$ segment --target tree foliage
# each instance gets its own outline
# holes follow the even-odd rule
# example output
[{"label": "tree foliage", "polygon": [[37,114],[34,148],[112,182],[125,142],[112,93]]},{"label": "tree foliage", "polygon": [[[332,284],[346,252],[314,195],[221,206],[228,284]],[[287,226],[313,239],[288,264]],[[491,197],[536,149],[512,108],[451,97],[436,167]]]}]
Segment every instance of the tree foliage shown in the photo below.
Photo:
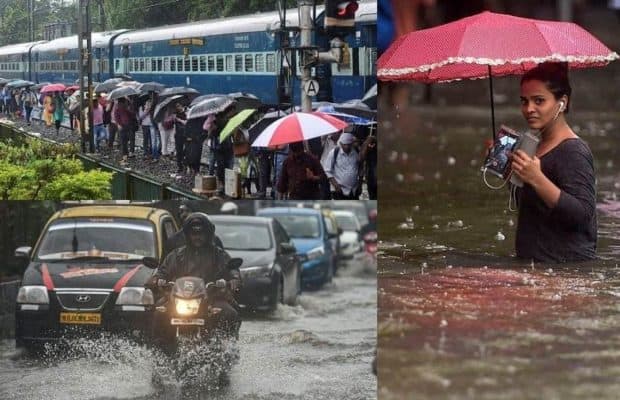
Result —
[{"label": "tree foliage", "polygon": [[60,146],[39,141],[32,140],[18,146],[11,143],[0,143],[0,200],[41,200],[45,199],[66,200],[111,199],[111,185],[112,173],[99,170],[84,171],[81,161],[75,158],[76,148],[70,145]]},{"label": "tree foliage", "polygon": [[[24,0],[0,0],[0,45],[15,43],[29,42],[29,18],[28,1]],[[35,41],[43,39],[43,29],[44,25],[54,22],[66,22],[75,23],[77,7],[73,1],[67,0],[35,0],[34,9]]]}]

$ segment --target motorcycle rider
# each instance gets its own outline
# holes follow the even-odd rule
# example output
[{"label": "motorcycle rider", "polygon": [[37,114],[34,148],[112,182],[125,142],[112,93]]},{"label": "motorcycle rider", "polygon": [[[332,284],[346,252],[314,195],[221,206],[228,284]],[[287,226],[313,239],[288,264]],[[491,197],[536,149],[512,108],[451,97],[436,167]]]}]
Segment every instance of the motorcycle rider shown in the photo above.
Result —
[{"label": "motorcycle rider", "polygon": [[[176,249],[169,253],[162,264],[157,270],[153,278],[158,286],[164,286],[167,282],[176,280],[181,277],[190,276],[202,278],[207,283],[223,279],[228,282],[230,290],[234,293],[239,290],[241,282],[239,269],[230,269],[226,267],[231,258],[227,252],[217,245],[215,241],[215,227],[205,213],[195,212],[189,215],[183,224],[183,232],[185,236],[186,245]],[[212,304],[213,309],[220,310],[215,316],[207,320],[207,327],[215,330],[227,337],[238,337],[241,320],[238,313],[231,304],[235,301],[232,295],[227,298],[216,298]]]}]

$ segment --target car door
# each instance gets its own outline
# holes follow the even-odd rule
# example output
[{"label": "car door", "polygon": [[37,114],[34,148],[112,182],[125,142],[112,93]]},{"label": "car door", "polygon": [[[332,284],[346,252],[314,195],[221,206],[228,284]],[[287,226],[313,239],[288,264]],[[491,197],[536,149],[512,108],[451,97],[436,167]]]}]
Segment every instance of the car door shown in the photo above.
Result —
[{"label": "car door", "polygon": [[171,215],[166,215],[161,218],[161,226],[160,232],[162,232],[162,238],[159,239],[162,241],[163,256],[162,254],[161,262],[171,250],[171,239],[177,231],[177,227],[175,221]]},{"label": "car door", "polygon": [[[272,226],[276,244],[276,259],[283,271],[284,291],[284,295],[285,299],[294,297],[298,291],[297,287],[297,283],[301,275],[300,270],[300,266],[297,260],[296,252],[293,244],[285,230],[277,220],[273,219]],[[286,245],[290,246],[288,250],[286,249]],[[281,245],[286,244],[284,247]]]}]

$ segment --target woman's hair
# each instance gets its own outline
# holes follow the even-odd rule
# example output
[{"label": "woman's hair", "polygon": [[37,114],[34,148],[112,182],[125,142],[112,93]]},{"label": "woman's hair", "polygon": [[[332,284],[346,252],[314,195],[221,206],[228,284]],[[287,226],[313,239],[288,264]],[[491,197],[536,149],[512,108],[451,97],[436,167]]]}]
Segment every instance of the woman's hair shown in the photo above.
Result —
[{"label": "woman's hair", "polygon": [[521,80],[521,84],[527,81],[536,80],[543,82],[547,88],[554,96],[556,100],[565,95],[568,97],[568,104],[565,105],[564,112],[568,114],[572,89],[571,88],[568,77],[568,64],[563,62],[549,62],[547,63],[543,63],[525,73]]}]

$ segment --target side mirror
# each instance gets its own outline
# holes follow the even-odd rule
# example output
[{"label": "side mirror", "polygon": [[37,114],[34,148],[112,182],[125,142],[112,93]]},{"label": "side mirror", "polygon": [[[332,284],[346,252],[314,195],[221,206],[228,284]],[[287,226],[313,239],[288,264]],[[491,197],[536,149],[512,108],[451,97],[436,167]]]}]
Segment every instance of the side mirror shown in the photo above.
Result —
[{"label": "side mirror", "polygon": [[157,269],[159,265],[159,263],[157,259],[153,257],[144,257],[142,260],[143,265],[144,265],[148,268],[153,269]]},{"label": "side mirror", "polygon": [[243,262],[244,261],[240,258],[231,258],[227,264],[226,268],[230,270],[239,269]]},{"label": "side mirror", "polygon": [[18,247],[15,251],[14,256],[21,259],[30,260],[31,255],[32,247],[28,246],[21,246],[23,247]]},{"label": "side mirror", "polygon": [[294,245],[295,244],[287,243],[289,242],[284,242],[280,244],[280,249],[283,254],[285,254],[296,253],[296,249]]}]

